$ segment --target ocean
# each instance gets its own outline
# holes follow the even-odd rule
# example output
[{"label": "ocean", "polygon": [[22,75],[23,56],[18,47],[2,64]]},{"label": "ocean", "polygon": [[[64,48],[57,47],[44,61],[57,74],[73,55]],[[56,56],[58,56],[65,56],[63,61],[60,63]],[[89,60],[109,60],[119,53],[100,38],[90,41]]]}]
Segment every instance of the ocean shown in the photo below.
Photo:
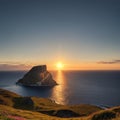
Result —
[{"label": "ocean", "polygon": [[116,106],[120,105],[120,71],[50,71],[53,76],[54,80],[56,80],[59,85],[56,86],[51,88],[41,87],[28,87],[16,85],[17,80],[18,80],[23,77],[23,75],[28,71],[1,71],[0,74],[0,88],[6,89],[14,92],[19,94],[23,96],[34,96],[46,98],[51,98],[49,99],[55,100],[56,103],[61,104],[67,105],[68,104],[89,104],[101,106],[106,106],[110,107],[112,106]]}]

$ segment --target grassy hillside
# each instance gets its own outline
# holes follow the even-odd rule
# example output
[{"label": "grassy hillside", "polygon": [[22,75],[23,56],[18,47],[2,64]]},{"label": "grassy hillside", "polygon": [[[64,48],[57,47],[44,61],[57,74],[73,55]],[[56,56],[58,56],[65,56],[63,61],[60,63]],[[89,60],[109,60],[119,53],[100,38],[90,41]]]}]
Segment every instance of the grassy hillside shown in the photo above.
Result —
[{"label": "grassy hillside", "polygon": [[21,96],[17,94],[6,90],[0,89],[0,104],[11,106],[13,106],[14,102],[13,103],[13,98],[16,98]]},{"label": "grassy hillside", "polygon": [[120,106],[116,107],[105,110],[103,110],[100,108],[92,105],[88,105],[82,104],[83,105],[66,106],[57,104],[53,101],[49,99],[40,98],[36,97],[23,97],[21,96],[6,90],[0,89],[0,120],[120,120]]},{"label": "grassy hillside", "polygon": [[97,112],[88,116],[81,117],[69,118],[63,118],[52,116],[47,115],[37,112],[35,112],[24,110],[15,109],[11,107],[3,105],[0,105],[0,120],[120,120],[120,107],[116,107],[108,110],[103,110],[99,112]]}]

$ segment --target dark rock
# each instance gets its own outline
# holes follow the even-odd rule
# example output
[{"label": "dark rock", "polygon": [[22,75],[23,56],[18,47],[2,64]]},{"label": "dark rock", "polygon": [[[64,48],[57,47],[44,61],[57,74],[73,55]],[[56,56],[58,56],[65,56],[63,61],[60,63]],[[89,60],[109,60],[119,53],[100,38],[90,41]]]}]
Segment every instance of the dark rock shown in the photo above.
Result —
[{"label": "dark rock", "polygon": [[60,117],[66,118],[73,117],[79,117],[80,115],[70,110],[60,110],[56,112],[55,116]]},{"label": "dark rock", "polygon": [[42,113],[53,116],[64,118],[77,117],[83,116],[79,114],[74,112],[75,111],[65,109],[63,110],[57,110],[43,111],[39,111]]},{"label": "dark rock", "polygon": [[7,104],[5,100],[0,98],[0,104],[4,105],[8,105]]},{"label": "dark rock", "polygon": [[31,109],[29,110],[34,109],[34,103],[32,99],[30,98],[32,97],[18,97],[13,99],[14,103],[14,107],[13,105],[14,108],[23,109],[29,109],[27,110]]},{"label": "dark rock", "polygon": [[115,118],[116,118],[116,113],[112,111],[105,111],[97,113],[94,115],[93,116],[91,120],[111,120]]},{"label": "dark rock", "polygon": [[17,84],[21,85],[30,86],[53,86],[58,84],[53,80],[52,76],[47,70],[47,69],[46,65],[42,65],[40,66],[36,66],[32,68],[29,72],[25,74],[23,78],[18,81]]}]

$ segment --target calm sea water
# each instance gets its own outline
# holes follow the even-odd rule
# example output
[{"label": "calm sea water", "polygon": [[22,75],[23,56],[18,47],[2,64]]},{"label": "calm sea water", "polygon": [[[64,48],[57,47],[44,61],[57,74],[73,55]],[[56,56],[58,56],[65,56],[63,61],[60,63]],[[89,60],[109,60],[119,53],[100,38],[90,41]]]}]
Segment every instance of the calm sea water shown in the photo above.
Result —
[{"label": "calm sea water", "polygon": [[59,85],[56,86],[52,88],[40,88],[26,87],[20,86],[15,84],[17,80],[23,77],[23,75],[27,72],[23,71],[16,71],[14,72],[0,72],[0,88],[3,88],[14,92],[24,96],[37,96],[39,97],[50,98],[54,100],[58,103],[63,104],[91,104],[103,106],[113,106],[120,105],[120,71],[51,71],[52,74],[54,79],[56,80]]}]

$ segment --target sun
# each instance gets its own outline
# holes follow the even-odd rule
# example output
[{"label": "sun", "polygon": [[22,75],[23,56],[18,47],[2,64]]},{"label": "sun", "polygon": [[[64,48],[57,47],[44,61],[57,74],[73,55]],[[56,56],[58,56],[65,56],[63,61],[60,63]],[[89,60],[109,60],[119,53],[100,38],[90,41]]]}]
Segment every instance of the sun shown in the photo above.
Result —
[{"label": "sun", "polygon": [[64,64],[60,62],[59,61],[56,65],[56,66],[58,70],[62,70],[64,68]]}]

